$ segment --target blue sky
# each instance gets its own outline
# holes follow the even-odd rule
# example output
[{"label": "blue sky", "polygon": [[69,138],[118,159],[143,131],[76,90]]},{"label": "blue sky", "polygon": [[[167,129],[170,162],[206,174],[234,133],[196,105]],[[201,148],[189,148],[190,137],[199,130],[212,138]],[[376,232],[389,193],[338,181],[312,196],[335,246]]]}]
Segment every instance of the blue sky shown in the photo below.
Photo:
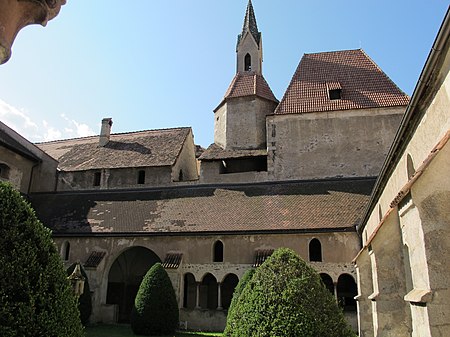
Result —
[{"label": "blue sky", "polygon": [[[78,1],[69,0],[56,18],[48,23],[47,27],[29,26],[22,30],[16,39],[11,60],[0,68],[0,120],[12,127],[31,141],[40,141],[98,134],[102,117],[113,117],[113,132],[122,132],[192,125],[196,142],[205,147],[213,142],[213,110],[220,102],[235,73],[235,49],[237,36],[241,31],[247,0],[135,0],[131,2],[112,0]],[[421,1],[417,0],[339,1],[253,0],[259,30],[262,31],[264,52],[263,74],[277,97],[281,99],[301,58],[304,53],[361,48],[381,67],[402,90],[411,95],[448,7],[448,1],[438,0]]]}]

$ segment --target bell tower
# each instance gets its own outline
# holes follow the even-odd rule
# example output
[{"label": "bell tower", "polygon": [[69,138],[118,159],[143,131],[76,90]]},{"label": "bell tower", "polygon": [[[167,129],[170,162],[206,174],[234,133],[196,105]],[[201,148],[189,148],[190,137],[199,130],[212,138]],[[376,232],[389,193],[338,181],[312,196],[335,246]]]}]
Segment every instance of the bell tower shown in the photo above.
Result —
[{"label": "bell tower", "polygon": [[242,31],[238,36],[236,49],[237,57],[237,73],[242,72],[253,72],[259,75],[262,75],[262,38],[261,34],[258,30],[255,14],[251,0],[249,0],[244,20]]},{"label": "bell tower", "polygon": [[266,116],[273,113],[278,103],[276,98],[262,74],[262,41],[261,34],[258,30],[252,1],[248,0],[242,31],[238,36],[236,49],[237,57],[237,71],[222,101],[214,111],[215,116],[214,143],[221,148],[227,150],[266,150]]}]

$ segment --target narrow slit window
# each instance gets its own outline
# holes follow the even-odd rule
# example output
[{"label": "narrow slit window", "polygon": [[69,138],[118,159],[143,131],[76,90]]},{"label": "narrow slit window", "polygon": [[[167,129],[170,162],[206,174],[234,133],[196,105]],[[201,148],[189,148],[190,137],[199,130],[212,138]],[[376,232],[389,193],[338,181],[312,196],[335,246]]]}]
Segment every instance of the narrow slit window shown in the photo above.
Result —
[{"label": "narrow slit window", "polygon": [[145,184],[145,172],[144,170],[140,170],[138,173],[138,179],[137,183],[140,184]]},{"label": "narrow slit window", "polygon": [[100,186],[101,178],[101,172],[96,172],[95,171],[94,176],[93,186]]},{"label": "narrow slit window", "polygon": [[223,262],[223,255],[224,257],[223,250],[223,244],[220,240],[215,242],[213,250],[213,262]]}]

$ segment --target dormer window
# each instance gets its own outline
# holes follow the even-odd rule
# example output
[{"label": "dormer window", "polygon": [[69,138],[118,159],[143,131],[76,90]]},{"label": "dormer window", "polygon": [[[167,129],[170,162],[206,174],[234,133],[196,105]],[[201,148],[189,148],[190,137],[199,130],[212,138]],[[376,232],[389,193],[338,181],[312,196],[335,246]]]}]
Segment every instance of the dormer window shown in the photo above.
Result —
[{"label": "dormer window", "polygon": [[244,63],[244,70],[247,71],[251,71],[251,56],[248,52],[245,56]]},{"label": "dormer window", "polygon": [[327,85],[328,96],[330,100],[337,100],[342,98],[342,88],[339,82],[328,82]]},{"label": "dormer window", "polygon": [[332,89],[334,90],[329,90],[329,96],[330,100],[334,100],[341,99],[341,94],[342,90],[340,89]]}]

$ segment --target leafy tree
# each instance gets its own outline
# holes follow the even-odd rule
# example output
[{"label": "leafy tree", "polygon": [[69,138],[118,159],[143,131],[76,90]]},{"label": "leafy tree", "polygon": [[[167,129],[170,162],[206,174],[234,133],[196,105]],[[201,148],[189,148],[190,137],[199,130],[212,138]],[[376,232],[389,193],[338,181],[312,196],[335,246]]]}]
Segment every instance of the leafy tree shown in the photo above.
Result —
[{"label": "leafy tree", "polygon": [[[251,279],[255,272],[255,269],[250,269],[246,271],[236,287],[233,294],[232,300],[230,306],[228,310],[227,319],[227,321],[232,321],[236,318],[234,318],[235,310],[234,310],[237,302],[243,291],[245,287]],[[231,327],[227,324],[224,334],[226,336],[230,334],[230,331],[227,330]]]},{"label": "leafy tree", "polygon": [[31,207],[11,185],[0,182],[0,336],[5,337],[45,337],[49,336],[60,337],[78,337],[83,335],[83,330],[76,305],[76,300],[69,283],[60,257],[51,238],[51,232],[40,223]]},{"label": "leafy tree", "polygon": [[337,337],[355,336],[346,322],[342,312],[338,307],[334,298],[323,284],[318,274],[293,251],[289,249],[283,248],[278,250],[260,266],[245,287],[235,306],[232,319],[227,321],[226,336],[253,336],[314,337],[318,336]]},{"label": "leafy tree", "polygon": [[174,333],[179,323],[179,312],[175,294],[172,284],[167,273],[160,263],[157,263],[150,268],[144,277],[136,296],[134,308],[133,308],[130,321],[133,332],[138,335],[144,335],[148,336],[155,335],[168,335]]},{"label": "leafy tree", "polygon": [[[92,302],[90,289],[89,282],[87,275],[83,267],[81,267],[81,273],[85,279],[84,288],[83,292],[78,299],[78,307],[80,314],[81,323],[84,325],[87,325],[90,316],[92,312]],[[77,264],[72,264],[67,270],[67,274],[68,276],[72,274]]]}]

